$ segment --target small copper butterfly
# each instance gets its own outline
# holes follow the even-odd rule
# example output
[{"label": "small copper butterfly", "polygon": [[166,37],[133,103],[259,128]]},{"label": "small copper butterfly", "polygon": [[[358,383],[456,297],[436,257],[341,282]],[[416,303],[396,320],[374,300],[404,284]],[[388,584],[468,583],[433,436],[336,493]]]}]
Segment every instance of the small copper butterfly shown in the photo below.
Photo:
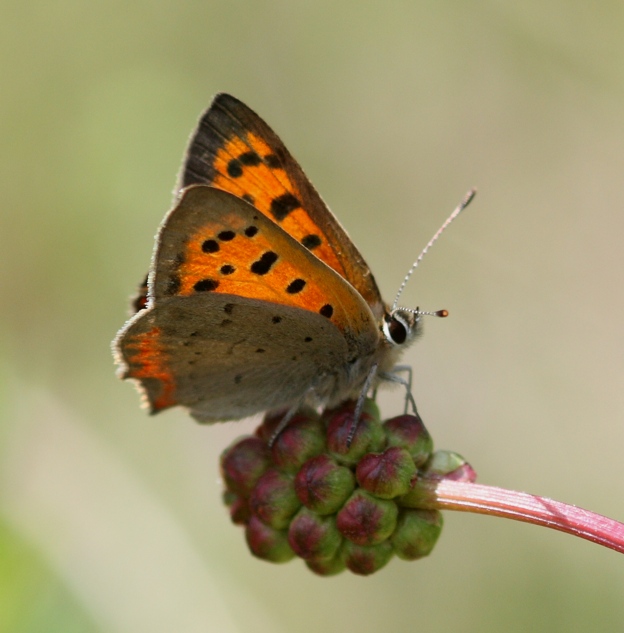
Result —
[{"label": "small copper butterfly", "polygon": [[357,249],[277,135],[257,114],[231,95],[218,94],[202,117],[190,142],[179,179],[175,204],[159,228],[149,275],[135,304],[136,314],[124,325],[113,344],[122,377],[137,380],[152,413],[181,404],[200,422],[233,420],[271,409],[294,408],[305,402],[331,406],[366,393],[380,378],[389,377],[399,355],[417,336],[422,312],[394,306],[390,309],[383,301],[373,275]]}]

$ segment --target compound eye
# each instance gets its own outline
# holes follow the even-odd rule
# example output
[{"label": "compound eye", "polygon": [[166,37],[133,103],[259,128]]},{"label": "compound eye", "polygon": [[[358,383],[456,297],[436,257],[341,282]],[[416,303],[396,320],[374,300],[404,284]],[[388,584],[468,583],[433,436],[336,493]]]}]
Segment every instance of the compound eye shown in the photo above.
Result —
[{"label": "compound eye", "polygon": [[384,321],[384,329],[386,336],[390,342],[396,345],[402,345],[406,340],[408,335],[409,327],[407,323],[401,318],[393,314]]}]

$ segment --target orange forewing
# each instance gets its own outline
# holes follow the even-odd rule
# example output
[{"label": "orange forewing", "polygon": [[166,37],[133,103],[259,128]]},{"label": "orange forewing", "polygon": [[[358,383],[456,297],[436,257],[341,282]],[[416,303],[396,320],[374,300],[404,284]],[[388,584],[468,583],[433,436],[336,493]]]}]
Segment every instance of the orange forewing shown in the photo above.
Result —
[{"label": "orange forewing", "polygon": [[379,318],[384,310],[379,291],[367,265],[345,232],[329,210],[279,138],[260,117],[241,102],[227,94],[216,95],[211,106],[203,116],[190,143],[178,187],[182,189],[190,184],[210,184],[246,200],[354,286],[368,304],[375,315]]}]

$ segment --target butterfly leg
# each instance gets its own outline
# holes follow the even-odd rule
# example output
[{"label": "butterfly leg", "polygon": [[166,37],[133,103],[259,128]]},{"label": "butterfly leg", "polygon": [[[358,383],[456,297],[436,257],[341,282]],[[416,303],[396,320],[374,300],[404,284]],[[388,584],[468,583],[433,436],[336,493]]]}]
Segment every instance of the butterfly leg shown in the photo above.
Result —
[{"label": "butterfly leg", "polygon": [[284,416],[273,433],[268,444],[271,449],[277,438],[286,427],[295,415],[301,408],[306,401],[310,393],[314,391],[314,387],[310,387],[306,392],[303,397],[298,400],[297,403],[287,410]]},{"label": "butterfly leg", "polygon": [[[408,406],[410,403],[414,411],[416,414],[416,407],[414,399],[412,395],[412,368],[408,365],[398,365],[393,367],[392,372],[382,372],[378,374],[379,378],[388,382],[392,382],[403,385],[406,389],[405,403],[404,408],[404,414],[407,414]],[[409,376],[406,380],[396,376],[397,372],[405,371]],[[378,384],[373,391],[373,399],[376,399],[378,387]]]},{"label": "butterfly leg", "polygon": [[275,430],[271,436],[268,443],[269,448],[272,448],[277,438],[286,427],[301,406],[301,401],[295,405],[288,410],[285,414]]},{"label": "butterfly leg", "polygon": [[356,403],[353,420],[347,438],[347,449],[351,446],[359,421],[367,395],[371,387],[373,381],[377,373],[378,364],[376,362],[370,369]]},{"label": "butterfly leg", "polygon": [[[406,391],[405,400],[404,414],[407,414],[408,405],[411,405],[414,415],[419,416],[414,398],[412,392],[412,368],[408,365],[397,365],[389,372],[384,372],[379,374],[380,379],[399,384],[405,387]],[[396,374],[402,372],[406,372],[408,377],[405,379]]]}]

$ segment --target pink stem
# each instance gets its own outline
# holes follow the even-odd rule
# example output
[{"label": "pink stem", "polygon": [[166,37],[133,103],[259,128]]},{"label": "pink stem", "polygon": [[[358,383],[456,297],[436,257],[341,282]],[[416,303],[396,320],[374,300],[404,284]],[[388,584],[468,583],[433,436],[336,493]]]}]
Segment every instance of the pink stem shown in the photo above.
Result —
[{"label": "pink stem", "polygon": [[417,485],[423,493],[423,502],[420,507],[431,509],[444,509],[493,515],[544,526],[572,534],[615,550],[624,554],[624,524],[580,508],[535,495],[512,491],[496,487],[450,480],[428,481],[421,479]]}]

